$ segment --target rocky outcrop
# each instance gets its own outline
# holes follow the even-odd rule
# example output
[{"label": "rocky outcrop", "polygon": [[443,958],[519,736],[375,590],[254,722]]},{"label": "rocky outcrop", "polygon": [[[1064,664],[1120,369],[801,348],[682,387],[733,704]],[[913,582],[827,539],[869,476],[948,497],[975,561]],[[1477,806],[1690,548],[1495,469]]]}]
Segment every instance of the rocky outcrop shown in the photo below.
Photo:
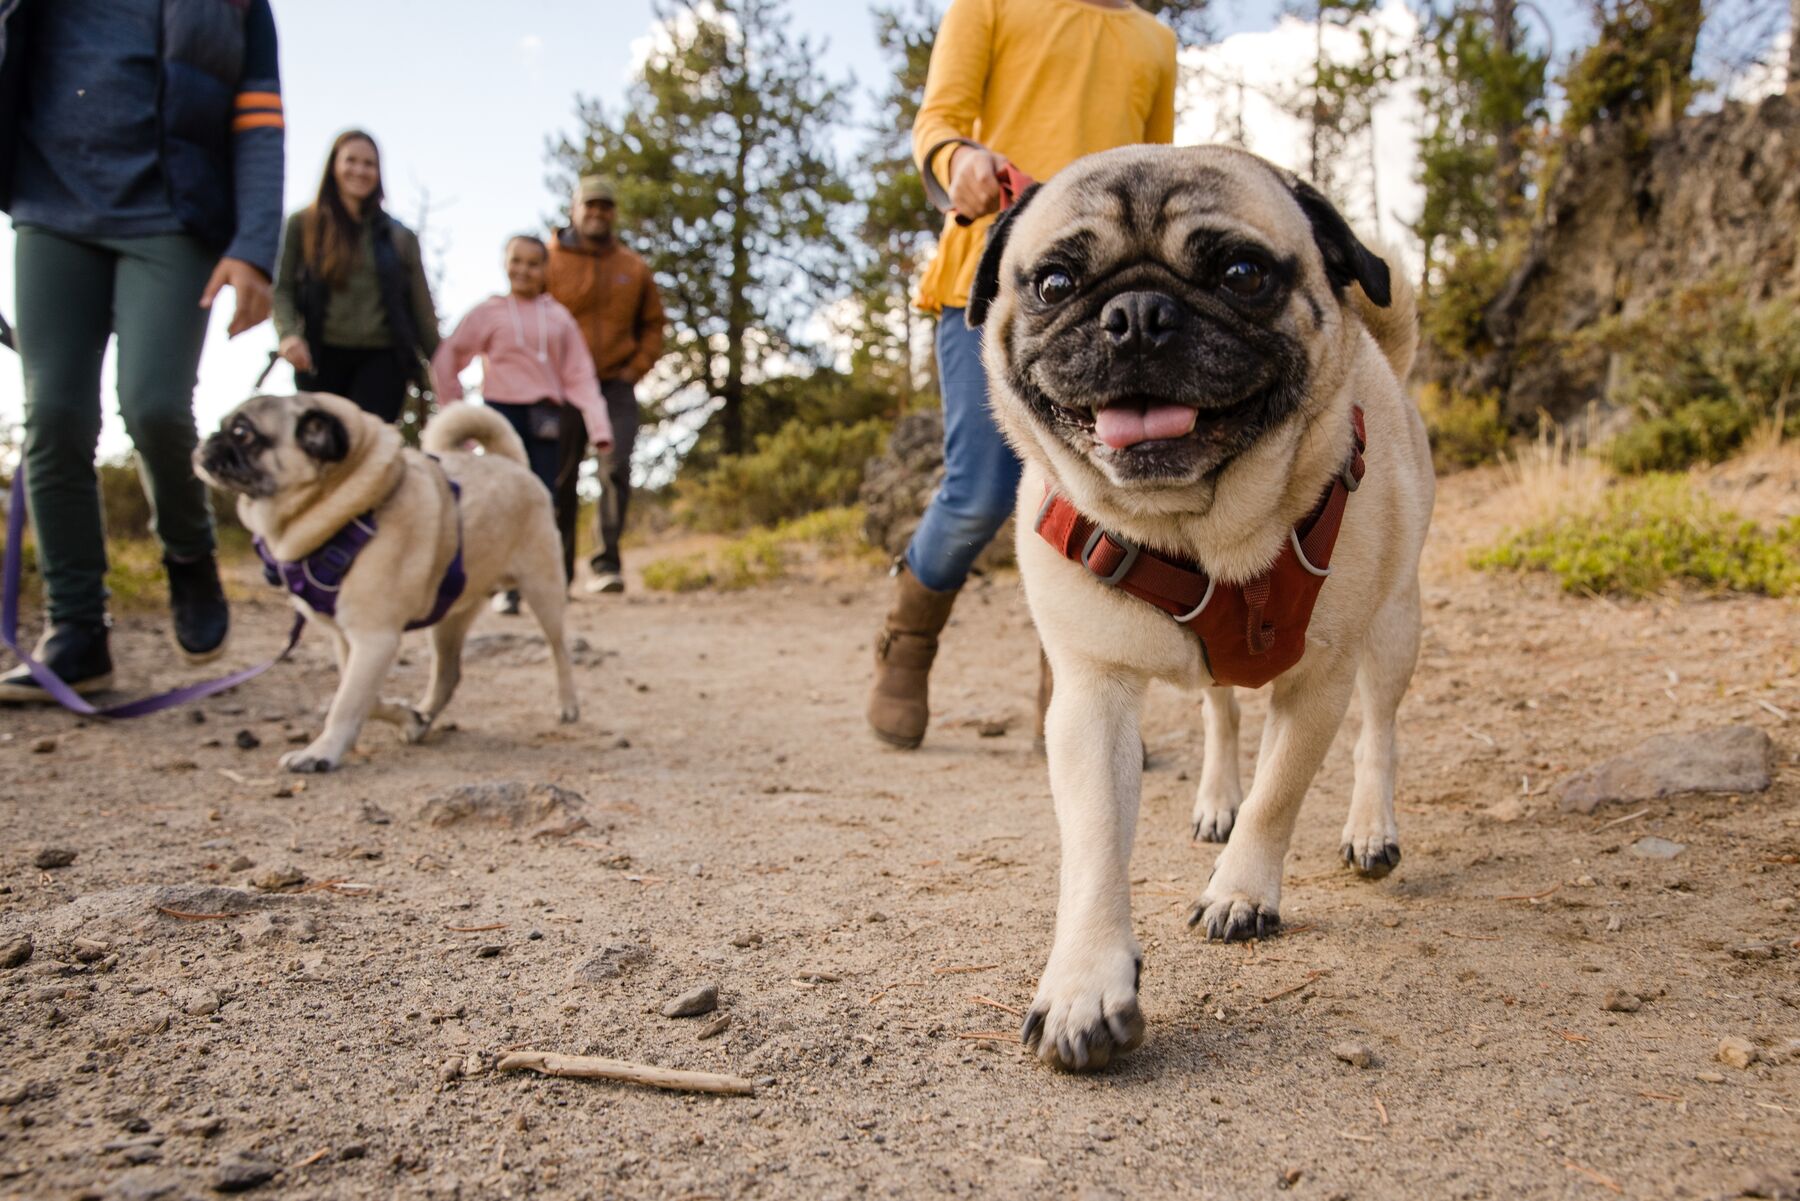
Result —
[{"label": "rocky outcrop", "polygon": [[1751,104],[1726,104],[1721,111],[1684,118],[1640,147],[1620,124],[1589,127],[1567,150],[1521,264],[1487,313],[1495,350],[1463,368],[1456,382],[1465,391],[1499,393],[1505,419],[1527,425],[1541,409],[1563,419],[1604,398],[1611,368],[1606,351],[1572,349],[1569,337],[1611,315],[1634,316],[1677,289],[1730,276],[1741,279],[1753,299],[1800,292],[1800,95],[1792,91]]},{"label": "rocky outcrop", "polygon": [[[897,422],[885,455],[868,460],[858,501],[865,510],[864,535],[868,542],[893,557],[902,553],[918,525],[927,504],[943,479],[943,415],[939,408],[907,414]],[[1009,564],[1014,561],[1013,526],[1009,520],[977,562],[978,569],[984,570]]]}]

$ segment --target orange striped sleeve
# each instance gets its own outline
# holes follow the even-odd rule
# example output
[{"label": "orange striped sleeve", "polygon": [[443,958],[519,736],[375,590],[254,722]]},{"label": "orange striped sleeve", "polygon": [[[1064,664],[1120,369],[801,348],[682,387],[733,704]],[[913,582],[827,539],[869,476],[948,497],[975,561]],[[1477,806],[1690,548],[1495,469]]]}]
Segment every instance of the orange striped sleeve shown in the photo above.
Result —
[{"label": "orange striped sleeve", "polygon": [[278,110],[282,108],[282,99],[280,93],[268,92],[243,92],[236,95],[236,106],[241,109],[270,108]]},{"label": "orange striped sleeve", "polygon": [[233,132],[240,132],[257,128],[284,128],[284,121],[281,113],[265,112],[254,112],[241,115],[234,119],[232,125]]}]

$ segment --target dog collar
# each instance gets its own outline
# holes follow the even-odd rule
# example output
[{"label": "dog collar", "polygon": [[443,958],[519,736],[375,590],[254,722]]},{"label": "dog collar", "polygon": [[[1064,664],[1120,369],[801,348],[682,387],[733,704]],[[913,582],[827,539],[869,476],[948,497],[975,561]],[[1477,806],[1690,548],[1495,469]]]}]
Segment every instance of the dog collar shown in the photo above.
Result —
[{"label": "dog collar", "polygon": [[1121,590],[1160,608],[1199,639],[1208,670],[1217,684],[1255,688],[1267,683],[1298,662],[1305,650],[1307,629],[1318,592],[1331,571],[1330,562],[1350,493],[1358,487],[1365,473],[1366,428],[1362,408],[1352,407],[1353,445],[1350,454],[1309,515],[1294,527],[1274,563],[1258,577],[1240,584],[1220,584],[1196,564],[1147,549],[1085,517],[1049,485],[1035,524],[1036,532],[1065,558],[1078,563],[1105,587]]},{"label": "dog collar", "polygon": [[[356,517],[313,552],[297,562],[276,560],[262,537],[254,538],[253,546],[264,565],[264,575],[270,584],[284,587],[316,614],[334,617],[341,583],[365,546],[373,539],[379,527],[372,509]],[[408,623],[404,629],[411,630],[437,624],[460,597],[466,585],[460,505],[460,484],[447,478],[457,510],[457,550],[439,584],[432,609],[425,618]]]}]

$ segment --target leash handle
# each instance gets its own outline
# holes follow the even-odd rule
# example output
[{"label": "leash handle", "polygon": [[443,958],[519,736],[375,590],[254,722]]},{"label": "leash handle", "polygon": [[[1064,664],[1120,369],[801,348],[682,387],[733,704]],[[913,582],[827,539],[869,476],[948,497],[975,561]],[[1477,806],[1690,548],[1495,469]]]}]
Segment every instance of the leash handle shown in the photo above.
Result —
[{"label": "leash handle", "polygon": [[306,621],[305,613],[298,611],[286,645],[275,658],[211,681],[181,687],[160,694],[103,708],[94,706],[20,646],[17,633],[22,571],[22,542],[25,519],[25,463],[22,455],[12,480],[7,518],[7,540],[0,584],[0,641],[18,658],[49,697],[70,711],[89,717],[130,718],[158,712],[220,693],[261,675],[288,656],[300,640]]},{"label": "leash handle", "polygon": [[[1001,192],[1001,212],[1012,207],[1022,194],[1038,182],[1009,161],[996,173]],[[958,213],[953,217],[959,226],[968,227],[975,220]]]}]

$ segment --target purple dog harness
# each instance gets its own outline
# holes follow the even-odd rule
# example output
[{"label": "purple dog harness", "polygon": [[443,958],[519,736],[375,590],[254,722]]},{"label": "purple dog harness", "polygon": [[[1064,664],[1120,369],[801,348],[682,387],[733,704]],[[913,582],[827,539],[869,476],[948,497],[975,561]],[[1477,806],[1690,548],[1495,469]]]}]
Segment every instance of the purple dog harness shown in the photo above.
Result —
[{"label": "purple dog harness", "polygon": [[[261,536],[253,540],[254,549],[264,564],[264,576],[272,585],[283,586],[316,614],[334,617],[340,585],[358,556],[377,532],[377,523],[372,510],[353,519],[316,550],[299,561],[286,562],[275,559]],[[425,618],[408,623],[407,631],[438,623],[462,594],[466,585],[460,510],[458,506],[457,550],[439,585],[433,607]],[[460,486],[455,480],[449,480],[454,502],[460,507]]]}]

